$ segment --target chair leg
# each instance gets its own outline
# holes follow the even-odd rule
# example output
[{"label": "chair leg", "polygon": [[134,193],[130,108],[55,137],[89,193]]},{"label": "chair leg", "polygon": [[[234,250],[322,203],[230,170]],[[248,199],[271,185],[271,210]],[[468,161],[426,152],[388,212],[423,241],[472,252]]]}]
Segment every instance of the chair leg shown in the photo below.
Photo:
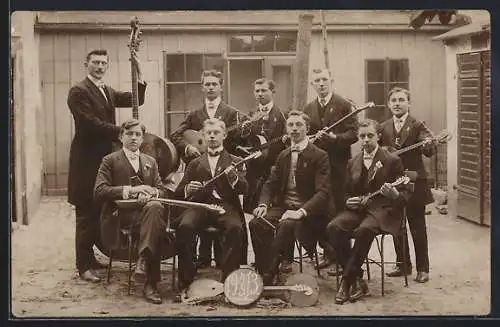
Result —
[{"label": "chair leg", "polygon": [[177,256],[178,255],[174,254],[172,260],[172,290],[175,291],[176,291],[176,260]]},{"label": "chair leg", "polygon": [[385,271],[384,248],[384,241],[385,233],[381,238],[380,250],[381,266],[381,288],[382,296],[384,296],[385,292],[385,288],[384,290],[385,284]]},{"label": "chair leg", "polygon": [[110,250],[109,253],[109,260],[107,270],[107,281],[108,285],[110,283],[111,271],[112,264],[113,250]]},{"label": "chair leg", "polygon": [[299,255],[299,272],[302,273],[303,271],[303,257],[302,248],[301,244],[297,241],[295,241],[295,243],[298,249]]},{"label": "chair leg", "polygon": [[[409,261],[409,259],[406,255],[407,251],[406,250],[406,242],[404,241],[402,242],[403,260],[404,262],[402,263],[404,276],[405,286],[405,287],[409,287],[408,286],[407,265]],[[404,234],[407,238],[407,231],[405,226],[403,233],[404,231]]]},{"label": "chair leg", "polygon": [[368,255],[365,262],[366,265],[367,277],[368,280],[371,280],[370,267],[370,263],[368,257]]},{"label": "chair leg", "polygon": [[128,289],[127,291],[129,296],[131,293],[131,284],[132,266],[132,239],[131,234],[129,234],[128,239]]},{"label": "chair leg", "polygon": [[340,276],[339,272],[340,266],[338,262],[336,262],[336,282],[337,290],[339,289],[340,283]]},{"label": "chair leg", "polygon": [[321,274],[319,266],[319,258],[317,248],[314,248],[314,252],[315,262],[315,266],[318,277],[321,277]]}]

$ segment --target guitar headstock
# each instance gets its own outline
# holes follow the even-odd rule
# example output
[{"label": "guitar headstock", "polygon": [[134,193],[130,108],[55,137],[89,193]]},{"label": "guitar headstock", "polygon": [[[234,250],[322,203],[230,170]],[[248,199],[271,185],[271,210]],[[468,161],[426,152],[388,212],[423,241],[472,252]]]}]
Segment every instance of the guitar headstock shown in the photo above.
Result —
[{"label": "guitar headstock", "polygon": [[139,50],[140,45],[142,41],[140,38],[141,30],[140,31],[139,21],[137,17],[133,17],[130,24],[131,25],[131,29],[130,38],[128,46],[132,55],[136,54]]},{"label": "guitar headstock", "polygon": [[447,130],[442,130],[442,131],[438,133],[435,137],[436,142],[441,144],[444,143],[449,142],[447,141],[451,140],[452,136]]},{"label": "guitar headstock", "polygon": [[361,107],[357,107],[355,110],[355,112],[360,112],[364,110],[373,108],[375,107],[375,103],[373,102],[369,102],[367,103],[366,103],[362,106]]}]

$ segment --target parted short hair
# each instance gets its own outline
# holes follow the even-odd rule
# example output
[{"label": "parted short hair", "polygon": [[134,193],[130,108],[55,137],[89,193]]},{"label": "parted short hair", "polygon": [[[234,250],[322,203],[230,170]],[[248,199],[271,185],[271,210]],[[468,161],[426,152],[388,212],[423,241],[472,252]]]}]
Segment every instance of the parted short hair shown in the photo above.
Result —
[{"label": "parted short hair", "polygon": [[329,69],[325,68],[313,68],[312,71],[313,73],[318,74],[324,71],[327,71],[329,76],[332,77],[331,71]]},{"label": "parted short hair", "polygon": [[109,58],[108,51],[105,49],[93,49],[95,50],[91,50],[86,56],[86,60],[87,62],[89,61],[91,56],[94,55],[104,55],[108,57],[109,60]]},{"label": "parted short hair", "polygon": [[122,136],[125,131],[130,129],[136,126],[140,126],[141,129],[143,134],[147,133],[146,132],[146,129],[144,124],[142,124],[139,120],[132,118],[123,122],[120,127],[120,136]]},{"label": "parted short hair", "polygon": [[410,101],[410,91],[408,89],[400,87],[393,87],[393,88],[389,90],[387,98],[388,101],[393,93],[402,92],[407,96],[408,101]]},{"label": "parted short hair", "polygon": [[203,129],[205,129],[205,127],[210,126],[219,125],[224,132],[226,131],[226,125],[224,121],[217,118],[207,118],[203,123]]},{"label": "parted short hair", "polygon": [[380,128],[380,124],[375,120],[366,118],[367,119],[363,119],[358,122],[358,126],[359,128],[364,127],[374,126],[376,132],[378,133]]},{"label": "parted short hair", "polygon": [[210,69],[212,70],[206,70],[202,72],[201,77],[201,84],[205,83],[204,82],[204,78],[207,77],[212,76],[218,78],[221,85],[223,84],[223,76],[221,72],[214,69]]},{"label": "parted short hair", "polygon": [[292,110],[288,112],[288,114],[287,119],[293,116],[298,116],[303,118],[306,123],[306,124],[309,128],[310,124],[310,118],[307,114],[302,111],[298,110]]},{"label": "parted short hair", "polygon": [[256,85],[268,84],[267,85],[270,91],[274,92],[276,87],[276,85],[274,81],[270,79],[264,78],[259,78],[253,83],[254,87]]}]

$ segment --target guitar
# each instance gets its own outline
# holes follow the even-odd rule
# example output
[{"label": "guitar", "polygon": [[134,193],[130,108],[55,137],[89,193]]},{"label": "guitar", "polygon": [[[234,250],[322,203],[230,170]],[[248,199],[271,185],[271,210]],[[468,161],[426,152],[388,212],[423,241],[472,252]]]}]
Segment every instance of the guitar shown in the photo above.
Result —
[{"label": "guitar", "polygon": [[[208,204],[196,202],[187,201],[171,199],[163,198],[152,198],[151,201],[158,201],[164,204],[169,205],[187,208],[199,208],[214,212],[221,215],[225,213],[225,209],[221,206],[213,204]],[[138,204],[137,199],[128,199],[126,200],[116,200],[115,202],[117,206],[121,209],[132,209],[137,208]]]},{"label": "guitar", "polygon": [[[151,133],[146,132],[143,137],[143,143],[141,144],[140,151],[151,156],[156,160],[161,178],[165,180],[170,173],[176,171],[180,163],[180,159],[174,144],[167,139],[158,136]],[[130,40],[128,46],[130,51],[132,86],[132,118],[139,120],[138,80],[138,75],[137,68],[134,63],[135,58],[139,50],[140,45],[142,41],[140,38],[141,31],[140,31],[138,18],[134,17],[131,21],[131,27]]]},{"label": "guitar", "polygon": [[[189,144],[195,147],[202,153],[206,152],[207,147],[202,131],[198,131],[191,129],[187,129],[189,130],[184,131],[183,136],[184,140]],[[245,121],[239,124],[234,125],[226,128],[226,133],[228,134],[233,131],[239,128],[245,124],[250,124],[259,120],[265,116],[265,113],[258,112],[248,120]]]}]

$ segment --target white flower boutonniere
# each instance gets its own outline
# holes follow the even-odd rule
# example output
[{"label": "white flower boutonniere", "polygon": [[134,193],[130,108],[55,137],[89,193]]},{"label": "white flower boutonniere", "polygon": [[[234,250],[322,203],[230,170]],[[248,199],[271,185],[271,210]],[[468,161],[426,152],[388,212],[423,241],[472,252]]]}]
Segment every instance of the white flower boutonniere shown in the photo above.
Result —
[{"label": "white flower boutonniere", "polygon": [[145,170],[149,170],[151,167],[152,166],[148,163],[147,162],[144,166],[144,167]]},{"label": "white flower boutonniere", "polygon": [[383,167],[383,163],[382,165],[381,161],[377,161],[375,165],[376,168],[379,169]]}]

